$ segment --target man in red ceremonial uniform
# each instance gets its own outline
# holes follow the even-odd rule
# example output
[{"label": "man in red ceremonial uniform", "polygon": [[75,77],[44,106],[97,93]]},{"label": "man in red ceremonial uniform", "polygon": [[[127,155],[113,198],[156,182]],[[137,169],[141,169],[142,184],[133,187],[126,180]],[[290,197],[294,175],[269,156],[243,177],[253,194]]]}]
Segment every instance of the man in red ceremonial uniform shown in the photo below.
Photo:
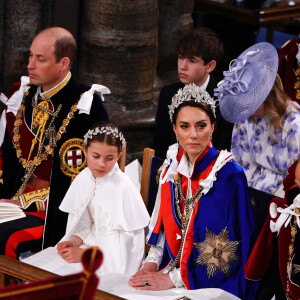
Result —
[{"label": "man in red ceremonial uniform", "polygon": [[[0,254],[15,257],[20,253],[42,245],[46,247],[55,245],[63,235],[65,231],[67,215],[61,212],[58,208],[72,180],[85,166],[85,160],[83,155],[82,136],[95,121],[108,121],[108,116],[102,101],[102,94],[110,92],[105,86],[93,85],[91,90],[86,86],[76,83],[70,71],[71,65],[76,53],[76,43],[72,34],[63,28],[53,27],[44,30],[36,36],[31,45],[28,69],[29,77],[22,76],[20,88],[6,102],[6,112],[1,118],[0,127],[0,143],[3,154],[3,185],[1,189],[1,202],[10,202],[21,206],[27,216],[14,220],[0,223]],[[81,159],[68,159],[69,153],[75,153]]]},{"label": "man in red ceremonial uniform", "polygon": [[300,224],[300,196],[299,192],[300,182],[300,165],[298,160],[288,170],[288,175],[283,181],[285,196],[283,200],[279,198],[274,198],[270,204],[268,217],[245,266],[245,273],[246,277],[252,280],[262,280],[257,295],[257,300],[270,299],[275,294],[276,299],[285,299],[292,300],[300,298],[300,234],[299,230]]}]

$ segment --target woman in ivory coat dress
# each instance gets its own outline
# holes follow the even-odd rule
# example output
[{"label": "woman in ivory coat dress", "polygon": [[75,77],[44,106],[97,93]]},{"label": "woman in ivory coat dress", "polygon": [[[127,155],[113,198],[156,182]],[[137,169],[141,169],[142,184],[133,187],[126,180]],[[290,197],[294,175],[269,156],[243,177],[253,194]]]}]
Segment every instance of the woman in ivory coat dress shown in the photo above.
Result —
[{"label": "woman in ivory coat dress", "polygon": [[69,189],[60,207],[62,211],[69,213],[68,221],[65,235],[57,245],[58,254],[68,262],[79,262],[84,247],[97,245],[103,251],[104,261],[99,273],[122,273],[133,274],[138,270],[144,254],[144,227],[148,225],[149,217],[141,196],[127,175],[119,169],[117,161],[120,156],[125,140],[122,134],[115,125],[108,123],[102,124],[97,122],[87,133],[84,138],[85,153],[88,167],[81,172],[75,179]]}]

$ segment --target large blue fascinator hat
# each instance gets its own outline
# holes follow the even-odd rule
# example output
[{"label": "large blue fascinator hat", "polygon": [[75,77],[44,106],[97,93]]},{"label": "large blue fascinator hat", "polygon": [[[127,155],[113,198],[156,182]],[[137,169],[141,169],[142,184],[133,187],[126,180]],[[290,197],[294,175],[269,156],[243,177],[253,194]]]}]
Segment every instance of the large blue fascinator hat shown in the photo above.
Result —
[{"label": "large blue fascinator hat", "polygon": [[254,45],[245,50],[239,57],[231,62],[228,71],[223,72],[224,79],[218,83],[218,87],[214,90],[214,94],[218,99],[221,113],[225,120],[232,123],[243,121],[251,116],[262,104],[272,89],[278,69],[278,53],[274,46],[267,42],[263,42]]}]

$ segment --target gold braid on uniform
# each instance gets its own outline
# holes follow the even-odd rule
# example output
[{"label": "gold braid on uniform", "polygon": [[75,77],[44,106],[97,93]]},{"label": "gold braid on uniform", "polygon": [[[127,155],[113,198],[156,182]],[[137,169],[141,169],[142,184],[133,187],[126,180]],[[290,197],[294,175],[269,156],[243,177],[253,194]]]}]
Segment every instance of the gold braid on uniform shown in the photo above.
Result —
[{"label": "gold braid on uniform", "polygon": [[289,276],[289,271],[292,263],[292,259],[294,252],[294,247],[295,237],[297,233],[297,221],[295,217],[291,223],[291,237],[289,245],[288,254],[288,259],[286,272],[287,272],[286,292],[286,296],[287,300],[292,300],[290,293]]},{"label": "gold braid on uniform", "polygon": [[[37,154],[33,159],[31,159],[32,149],[27,160],[22,155],[22,151],[20,145],[20,136],[19,132],[22,121],[22,116],[25,109],[25,98],[28,94],[28,92],[25,92],[21,105],[16,115],[16,119],[14,123],[13,136],[14,147],[15,147],[17,156],[24,169],[26,167],[26,172],[22,180],[22,184],[18,191],[12,199],[17,200],[24,191],[28,182],[33,174],[37,166],[41,164],[42,161],[47,159],[48,155],[51,154],[52,155],[56,146],[57,142],[65,131],[70,121],[74,116],[77,109],[77,105],[81,97],[81,94],[77,103],[72,106],[70,111],[65,119],[63,120],[62,125],[59,129],[57,133],[55,132],[54,121],[56,117],[57,117],[62,106],[62,104],[60,104],[55,112],[50,111],[48,108],[48,104],[43,103],[41,106],[37,104],[33,101],[33,107],[41,110],[41,113],[37,112],[35,114],[37,120],[33,120],[34,126],[39,126],[38,131],[35,138],[33,139],[31,148],[33,149],[35,144],[37,143],[37,135],[40,134],[40,141]],[[51,115],[52,117],[47,129],[45,129],[47,121]],[[49,140],[49,144],[44,147],[45,140],[47,137]],[[42,153],[43,147],[45,149]]]},{"label": "gold braid on uniform", "polygon": [[40,212],[45,210],[43,204],[49,193],[50,189],[51,188],[45,188],[40,190],[39,190],[23,194],[20,196],[23,208],[26,209],[34,202],[36,202],[37,210],[37,211],[41,211]]},{"label": "gold braid on uniform", "polygon": [[294,87],[296,91],[296,99],[299,103],[300,99],[300,63],[299,63],[297,68],[295,72],[296,78],[296,83],[295,81]]},{"label": "gold braid on uniform", "polygon": [[[175,259],[170,263],[171,267],[170,271],[173,271],[177,265],[183,249],[184,244],[187,231],[187,229],[193,210],[194,209],[196,204],[202,196],[202,192],[203,188],[200,184],[201,180],[200,178],[198,190],[193,194],[191,198],[185,198],[182,191],[181,180],[179,175],[178,173],[174,175],[175,193],[175,202],[176,208],[179,218],[181,222],[182,230],[181,228],[182,234],[180,247]],[[181,213],[180,202],[180,197],[181,197],[185,204],[185,213],[183,214]]]},{"label": "gold braid on uniform", "polygon": [[[53,117],[52,122],[56,118],[61,108],[61,104],[58,108],[57,111],[53,113],[53,112],[48,109],[49,105],[48,101],[42,101],[42,102],[38,104],[37,105],[33,99],[32,102],[32,106],[34,107],[33,116],[33,120],[32,129],[38,128],[34,138],[32,141],[32,143],[29,154],[27,160],[28,161],[29,161],[38,139],[40,140],[38,148],[38,150],[41,149],[44,143],[45,137],[45,128],[49,119],[50,115]],[[51,141],[50,139],[50,144],[54,143],[53,142],[53,136]],[[49,129],[51,125],[50,123],[48,129]],[[51,135],[50,138],[51,140]]]},{"label": "gold braid on uniform", "polygon": [[300,272],[300,265],[297,264],[293,264],[292,269],[292,276],[294,276]]}]

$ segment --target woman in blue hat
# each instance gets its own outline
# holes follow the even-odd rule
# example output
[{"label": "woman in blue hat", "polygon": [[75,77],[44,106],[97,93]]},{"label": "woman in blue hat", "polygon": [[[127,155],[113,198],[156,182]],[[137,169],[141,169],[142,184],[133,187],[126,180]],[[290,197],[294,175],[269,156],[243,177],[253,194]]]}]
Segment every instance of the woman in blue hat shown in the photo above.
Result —
[{"label": "woman in blue hat", "polygon": [[254,45],[247,49],[235,60],[231,64],[228,71],[224,73],[224,80],[219,83],[215,93],[219,100],[220,109],[223,116],[227,121],[235,123],[232,138],[231,151],[236,162],[242,166],[247,177],[248,185],[253,188],[280,197],[284,196],[282,181],[287,174],[287,170],[298,157],[300,148],[300,107],[296,102],[292,102],[284,92],[280,78],[277,74],[278,66],[278,54],[273,45],[263,42]]}]

